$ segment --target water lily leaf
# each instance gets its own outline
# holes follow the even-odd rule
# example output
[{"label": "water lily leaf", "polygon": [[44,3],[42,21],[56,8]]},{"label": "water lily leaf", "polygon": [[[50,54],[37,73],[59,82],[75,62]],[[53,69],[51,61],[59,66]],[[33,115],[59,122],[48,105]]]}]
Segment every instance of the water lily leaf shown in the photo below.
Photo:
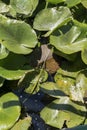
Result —
[{"label": "water lily leaf", "polygon": [[63,6],[59,7],[59,9],[54,8],[50,8],[44,9],[38,13],[36,17],[35,16],[34,24],[33,25],[36,30],[45,31],[51,31],[52,32],[55,28],[59,27],[65,23],[65,22],[70,20],[71,18],[71,13],[69,9],[70,8],[65,7],[61,7]]},{"label": "water lily leaf", "polygon": [[86,114],[86,109],[84,104],[79,104],[72,101],[67,97],[63,97],[59,99],[57,99],[53,101],[42,110],[41,113],[40,112],[42,118],[45,122],[47,124],[61,129],[63,126],[66,121],[66,124],[68,128],[69,128],[79,125],[84,121]]},{"label": "water lily leaf", "polygon": [[66,96],[64,92],[63,91],[59,89],[57,84],[52,82],[46,82],[40,85],[41,92],[42,91],[47,94],[53,97],[54,97],[58,98],[62,96]]},{"label": "water lily leaf", "polygon": [[81,0],[81,2],[86,9],[87,7],[87,0]]},{"label": "water lily leaf", "polygon": [[87,125],[80,125],[76,127],[75,127],[68,129],[70,128],[61,129],[64,130],[87,130]]},{"label": "water lily leaf", "polygon": [[14,94],[10,92],[10,93],[5,94],[1,97],[0,98],[0,129],[2,130],[6,130],[12,127],[14,124],[18,119],[20,115],[20,109],[21,111],[20,103],[18,97]]},{"label": "water lily leaf", "polygon": [[39,1],[37,0],[24,0],[26,1],[22,0],[10,0],[10,5],[15,9],[17,13],[28,15],[32,15],[33,11],[35,10],[37,6]]},{"label": "water lily leaf", "polygon": [[48,2],[53,4],[57,4],[65,1],[66,0],[45,0]]},{"label": "water lily leaf", "polygon": [[76,78],[72,78],[68,76],[63,75],[57,72],[54,78],[55,78],[55,81],[58,87],[58,89],[59,89],[65,93],[66,94],[70,96],[70,100],[71,99],[75,101],[78,101],[83,102],[84,95],[86,90],[87,79],[86,70],[85,71],[79,72]]},{"label": "water lily leaf", "polygon": [[5,4],[5,3],[0,0],[0,13],[5,13],[9,11],[9,6]]},{"label": "water lily leaf", "polygon": [[0,59],[2,59],[8,56],[9,52],[1,43],[0,48]]},{"label": "water lily leaf", "polygon": [[25,69],[23,67],[26,62],[26,58],[22,55],[18,55],[13,53],[11,53],[4,59],[0,60],[0,76],[6,79],[11,80],[15,80],[21,78],[26,72],[30,70],[29,68]]},{"label": "water lily leaf", "polygon": [[[76,25],[72,25],[71,29],[70,30],[66,30],[66,31],[63,35],[63,31],[61,35],[58,35],[60,36],[54,34],[50,36],[50,43],[57,49],[62,52],[66,54],[72,54],[76,52],[82,51],[82,59],[86,65],[87,63],[85,55],[86,57],[86,51],[84,49],[86,46],[87,41],[86,34],[87,30],[87,26],[86,24],[82,24],[76,21],[74,21],[74,24]],[[66,26],[68,26],[67,24]]]},{"label": "water lily leaf", "polygon": [[22,21],[14,20],[7,18],[2,15],[0,15],[0,40],[3,45],[10,51],[15,52],[13,53],[23,54],[27,54],[33,51],[32,50],[31,48],[34,48],[36,46],[37,42],[37,37],[35,31],[30,27],[31,26]]},{"label": "water lily leaf", "polygon": [[0,77],[0,87],[2,87],[5,80],[4,78]]},{"label": "water lily leaf", "polygon": [[31,117],[27,116],[29,117],[27,117],[23,119],[18,121],[11,130],[28,130],[31,125]]},{"label": "water lily leaf", "polygon": [[23,79],[20,79],[19,84],[20,87],[24,87],[25,88],[25,92],[30,93],[28,94],[34,93],[34,94],[38,92],[39,91],[39,87],[40,83],[45,82],[47,80],[48,76],[47,72],[44,70],[42,69],[38,71],[34,71],[30,73],[27,73]]},{"label": "water lily leaf", "polygon": [[75,1],[71,0],[66,0],[65,3],[69,6],[67,7],[71,7],[75,6],[81,2],[81,0],[73,0]]}]

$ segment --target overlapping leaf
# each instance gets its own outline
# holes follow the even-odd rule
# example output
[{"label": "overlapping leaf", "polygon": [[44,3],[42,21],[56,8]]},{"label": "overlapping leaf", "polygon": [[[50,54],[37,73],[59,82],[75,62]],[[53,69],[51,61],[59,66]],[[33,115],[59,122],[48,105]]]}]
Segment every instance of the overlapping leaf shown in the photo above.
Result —
[{"label": "overlapping leaf", "polygon": [[10,51],[15,52],[13,53],[23,54],[27,54],[33,51],[32,50],[31,48],[34,48],[36,46],[37,42],[37,37],[35,31],[30,27],[31,26],[22,21],[14,20],[7,18],[2,15],[0,15],[0,42]]},{"label": "overlapping leaf", "polygon": [[[85,64],[87,64],[86,55],[87,37],[86,39],[87,27],[87,25],[85,24],[80,23],[74,20],[74,25],[72,25],[72,27],[68,30],[65,31],[67,32],[62,32],[62,34],[58,36],[56,33],[56,36],[54,32],[54,34],[50,36],[50,43],[60,51],[66,54],[72,54],[77,52],[82,51],[82,60],[83,60]],[[70,28],[67,26],[66,24],[67,28]],[[63,29],[62,31],[64,31]]]}]

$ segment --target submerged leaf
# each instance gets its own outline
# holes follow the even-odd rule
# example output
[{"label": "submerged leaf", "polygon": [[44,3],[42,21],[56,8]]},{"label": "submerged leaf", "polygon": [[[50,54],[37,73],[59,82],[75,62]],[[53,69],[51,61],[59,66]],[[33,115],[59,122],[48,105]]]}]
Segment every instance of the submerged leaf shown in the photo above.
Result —
[{"label": "submerged leaf", "polygon": [[6,130],[12,127],[14,124],[18,119],[20,115],[20,109],[21,111],[20,103],[18,97],[14,94],[10,92],[11,93],[8,93],[4,95],[1,97],[0,98],[0,130]]}]

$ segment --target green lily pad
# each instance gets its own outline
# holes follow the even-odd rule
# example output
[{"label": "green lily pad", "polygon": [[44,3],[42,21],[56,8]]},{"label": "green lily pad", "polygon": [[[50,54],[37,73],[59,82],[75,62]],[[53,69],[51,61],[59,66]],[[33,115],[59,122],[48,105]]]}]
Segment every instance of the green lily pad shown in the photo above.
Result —
[{"label": "green lily pad", "polygon": [[10,0],[10,5],[15,9],[17,13],[28,15],[32,15],[33,12],[36,8],[38,4],[39,0]]},{"label": "green lily pad", "polygon": [[10,51],[15,52],[13,53],[23,54],[27,54],[31,52],[32,52],[32,48],[34,48],[36,46],[37,42],[37,37],[35,31],[31,28],[29,24],[27,24],[23,21],[20,21],[7,18],[2,15],[0,15],[0,42]]},{"label": "green lily pad", "polygon": [[29,117],[27,117],[23,119],[18,121],[11,130],[28,130],[31,125],[31,117],[27,116]]},{"label": "green lily pad", "polygon": [[76,103],[72,101],[67,97],[63,97],[59,99],[57,99],[55,100],[48,105],[42,110],[40,114],[43,119],[45,122],[45,123],[54,127],[59,128],[61,129],[63,126],[66,121],[66,124],[68,128],[69,128],[79,125],[84,121],[86,114],[86,109],[84,104],[82,104]]},{"label": "green lily pad", "polygon": [[18,97],[14,94],[10,92],[11,93],[8,93],[4,95],[1,97],[0,98],[0,130],[6,130],[11,128],[18,119],[20,115],[20,109],[21,111],[20,103]]},{"label": "green lily pad", "polygon": [[62,26],[65,22],[70,20],[71,18],[71,13],[69,9],[70,8],[65,7],[61,7],[63,6],[59,7],[59,9],[53,8],[48,8],[44,9],[37,14],[34,20],[34,25],[33,23],[34,29],[42,31],[51,31],[45,36],[47,36],[56,28]]},{"label": "green lily pad", "polygon": [[[64,32],[65,30],[64,31],[62,27],[62,33],[59,35],[58,36],[56,32],[51,35],[50,38],[50,43],[57,49],[62,52],[66,54],[72,54],[77,52],[82,51],[82,59],[85,64],[87,64],[86,55],[86,53],[87,51],[85,50],[87,41],[86,35],[87,29],[87,25],[85,24],[81,24],[83,23],[78,22],[75,20],[73,20],[73,24],[75,25],[71,25],[73,26],[69,29],[68,30],[69,26],[70,25],[66,25],[67,29],[66,32]],[[58,31],[57,29],[56,31]]]}]

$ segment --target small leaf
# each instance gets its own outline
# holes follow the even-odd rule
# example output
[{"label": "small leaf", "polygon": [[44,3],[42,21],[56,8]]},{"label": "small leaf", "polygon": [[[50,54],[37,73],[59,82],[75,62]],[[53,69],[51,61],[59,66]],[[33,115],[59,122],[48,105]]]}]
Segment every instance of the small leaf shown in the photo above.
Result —
[{"label": "small leaf", "polygon": [[41,116],[45,122],[45,123],[54,127],[59,128],[61,129],[63,126],[66,121],[66,123],[67,127],[69,128],[79,125],[84,121],[86,114],[86,109],[84,104],[82,104],[76,103],[72,101],[67,97],[63,97],[59,99],[57,99],[53,101],[40,112]]},{"label": "small leaf", "polygon": [[3,45],[10,51],[15,52],[13,53],[23,54],[27,54],[31,52],[32,52],[32,48],[34,48],[36,46],[37,42],[37,37],[35,31],[31,28],[29,24],[27,24],[23,21],[20,21],[7,18],[2,15],[0,15],[0,40]]},{"label": "small leaf", "polygon": [[18,121],[13,127],[11,130],[28,130],[31,125],[31,117],[27,117],[23,119]]},{"label": "small leaf", "polygon": [[21,111],[20,103],[18,97],[14,94],[10,92],[11,93],[8,93],[4,95],[1,97],[0,98],[0,130],[6,130],[12,127],[14,124],[18,119],[20,115],[20,109]]}]

